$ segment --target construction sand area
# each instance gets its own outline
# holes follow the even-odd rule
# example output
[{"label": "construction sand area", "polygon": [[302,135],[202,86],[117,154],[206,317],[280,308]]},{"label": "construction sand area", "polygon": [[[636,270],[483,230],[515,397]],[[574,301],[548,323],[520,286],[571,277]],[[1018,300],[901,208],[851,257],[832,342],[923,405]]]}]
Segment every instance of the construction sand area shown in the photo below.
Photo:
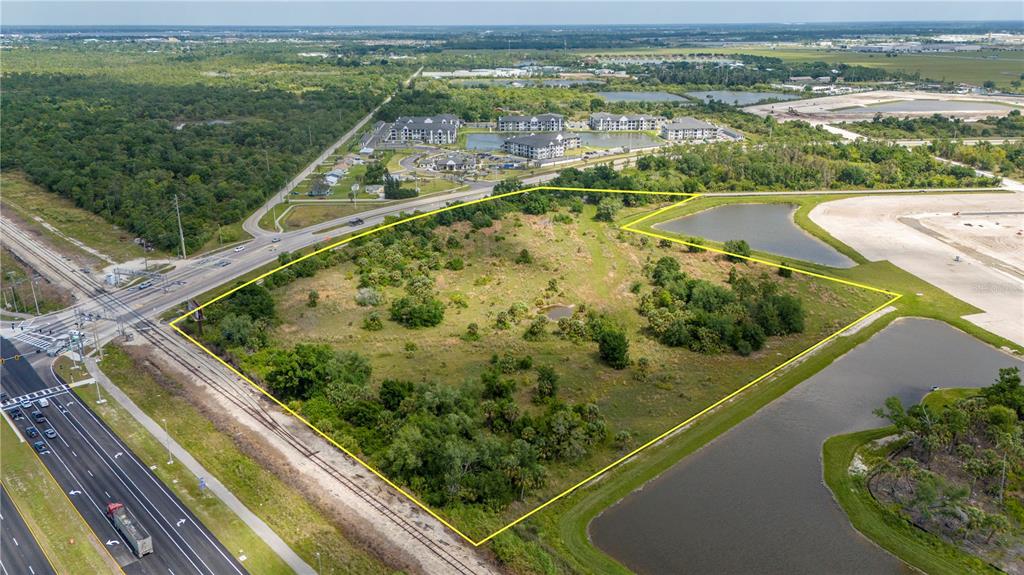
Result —
[{"label": "construction sand area", "polygon": [[878,90],[858,93],[756,105],[743,108],[748,112],[764,117],[770,115],[781,121],[799,119],[813,124],[871,120],[877,115],[902,117],[926,117],[936,114],[968,120],[976,120],[991,116],[1003,116],[1015,109],[1024,111],[1024,97],[1007,95],[991,96],[967,94],[912,91],[893,91]]},{"label": "construction sand area", "polygon": [[1024,193],[1002,193],[998,194],[914,195],[863,196],[822,203],[811,211],[810,218],[839,240],[847,244],[871,261],[886,260],[983,311],[965,318],[982,328],[1024,346]]}]

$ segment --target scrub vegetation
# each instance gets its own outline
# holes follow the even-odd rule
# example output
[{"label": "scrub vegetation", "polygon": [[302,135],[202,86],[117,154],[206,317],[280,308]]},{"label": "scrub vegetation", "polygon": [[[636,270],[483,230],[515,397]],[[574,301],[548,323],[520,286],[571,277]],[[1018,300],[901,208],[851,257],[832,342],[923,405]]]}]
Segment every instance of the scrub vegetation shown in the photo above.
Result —
[{"label": "scrub vegetation", "polygon": [[[446,515],[472,537],[482,537],[828,335],[885,300],[883,295],[798,274],[785,278],[774,269],[622,231],[614,224],[665,202],[666,196],[533,192],[459,208],[385,230],[295,264],[207,308],[204,339],[338,443],[368,459],[388,476]],[[596,170],[574,175],[595,185],[599,176],[622,177]]]}]

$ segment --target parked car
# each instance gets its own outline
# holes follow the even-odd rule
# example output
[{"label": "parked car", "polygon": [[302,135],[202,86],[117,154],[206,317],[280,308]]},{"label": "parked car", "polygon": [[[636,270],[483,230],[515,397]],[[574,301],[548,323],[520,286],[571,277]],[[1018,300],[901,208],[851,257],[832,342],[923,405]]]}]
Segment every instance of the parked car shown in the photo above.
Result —
[{"label": "parked car", "polygon": [[46,437],[50,439],[53,439],[57,437],[57,432],[52,428],[46,428],[43,433]]},{"label": "parked car", "polygon": [[25,429],[25,434],[29,439],[38,437],[39,433],[35,427],[29,427]]}]

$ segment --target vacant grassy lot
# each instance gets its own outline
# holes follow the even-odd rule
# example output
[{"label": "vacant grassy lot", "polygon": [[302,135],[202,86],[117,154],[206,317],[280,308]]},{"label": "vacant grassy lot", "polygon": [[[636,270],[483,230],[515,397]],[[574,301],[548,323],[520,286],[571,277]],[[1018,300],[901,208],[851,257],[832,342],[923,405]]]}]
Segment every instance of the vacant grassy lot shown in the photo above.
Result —
[{"label": "vacant grassy lot", "polygon": [[281,226],[286,232],[322,223],[327,221],[352,215],[380,206],[381,204],[353,203],[332,203],[330,204],[295,204],[285,217],[281,219]]},{"label": "vacant grassy lot", "polygon": [[[388,569],[366,552],[356,547],[316,508],[294,488],[247,454],[230,435],[222,432],[184,397],[179,384],[149,364],[145,364],[116,346],[106,346],[102,365],[104,371],[142,410],[155,419],[165,418],[170,435],[238,497],[249,509],[263,520],[295,551],[310,565],[316,566],[319,552],[326,573],[389,573]],[[232,513],[226,513],[220,500],[198,491],[194,476],[177,466],[169,473],[163,464],[166,454],[159,442],[147,434],[132,419],[133,429],[121,435],[143,459],[160,464],[157,472],[165,482],[179,478],[178,494],[233,552],[238,549],[223,539],[222,532],[241,545],[251,559],[245,564],[252,572],[271,573],[288,572],[269,548],[254,540],[252,532]],[[104,413],[104,417],[115,416],[120,423],[128,415],[119,410],[114,413]],[[83,395],[93,394],[91,385]]]},{"label": "vacant grassy lot", "polygon": [[0,423],[0,456],[3,462],[1,476],[5,488],[19,509],[26,523],[58,573],[123,573],[62,491],[28,443],[22,443],[8,425]]},{"label": "vacant grassy lot", "polygon": [[[90,248],[119,262],[145,256],[144,249],[134,243],[132,234],[111,224],[99,216],[75,206],[73,202],[57,194],[48,192],[32,183],[19,173],[5,172],[0,180],[3,207],[12,211],[22,220],[51,240],[61,249],[78,255],[88,253],[70,241],[68,237],[78,240]],[[56,229],[57,233],[46,227],[35,218],[39,218]],[[164,255],[153,252],[150,257]]]},{"label": "vacant grassy lot", "polygon": [[30,277],[36,275],[32,269],[20,261],[8,249],[0,249],[0,276],[3,287],[0,297],[4,309],[26,313],[35,313],[36,309],[35,305],[38,301],[40,314],[44,314],[66,307],[71,301],[70,296],[66,291],[41,278],[36,280],[33,293],[33,287],[29,282]]},{"label": "vacant grassy lot", "polygon": [[[434,273],[439,297],[448,304],[444,321],[436,327],[411,330],[386,320],[382,330],[371,332],[360,328],[369,308],[358,306],[353,297],[359,285],[351,263],[297,281],[279,292],[278,309],[282,322],[273,335],[278,344],[324,342],[368,356],[373,366],[375,382],[386,378],[459,383],[477,378],[487,369],[494,354],[530,355],[534,365],[553,366],[561,378],[559,397],[567,402],[595,403],[606,418],[611,435],[627,430],[633,440],[625,445],[604,445],[577,465],[551,463],[546,487],[505,511],[506,520],[522,514],[645,441],[657,435],[835,331],[887,299],[881,294],[799,275],[786,279],[775,276],[775,269],[755,264],[731,263],[711,253],[687,254],[682,245],[658,246],[643,237],[594,220],[594,207],[588,206],[569,223],[555,223],[550,216],[508,215],[493,227],[471,233],[465,222],[437,233],[460,239],[462,247],[449,250],[448,257],[462,259],[466,266],[460,270],[443,269]],[[755,280],[764,273],[785,292],[796,294],[805,302],[806,328],[802,334],[771,338],[764,349],[746,358],[730,352],[710,356],[665,346],[647,335],[646,320],[637,312],[640,296],[633,291],[635,282],[650,290],[643,266],[663,256],[675,257],[689,276],[723,283],[732,269]],[[529,310],[528,319],[550,305],[584,306],[604,312],[627,331],[634,364],[625,370],[613,370],[598,359],[596,343],[576,343],[550,334],[538,342],[522,338],[529,319],[505,331],[495,328],[497,314],[518,301]],[[530,403],[534,376],[528,372],[518,377],[516,402],[524,415],[542,409]],[[501,525],[483,517],[458,517],[476,531]],[[462,340],[470,323],[479,325],[480,341]],[[319,307],[307,307],[309,290],[319,292]],[[515,262],[524,248],[532,255],[532,263]],[[387,294],[387,298],[399,297],[399,289]]]}]

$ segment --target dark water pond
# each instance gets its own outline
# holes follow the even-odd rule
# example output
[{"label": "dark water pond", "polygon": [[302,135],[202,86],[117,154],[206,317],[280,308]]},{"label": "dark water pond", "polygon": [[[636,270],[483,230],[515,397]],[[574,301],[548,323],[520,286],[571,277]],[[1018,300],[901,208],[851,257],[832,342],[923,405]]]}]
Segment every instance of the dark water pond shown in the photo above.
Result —
[{"label": "dark water pond", "polygon": [[638,573],[709,574],[783,573],[790,574],[881,574],[910,572],[903,564],[855,531],[822,482],[821,445],[829,436],[882,426],[883,422],[871,414],[888,396],[897,395],[907,404],[917,402],[935,385],[945,387],[984,386],[994,381],[998,369],[1023,363],[945,324],[921,318],[897,321],[716,440],[604,512],[588,527],[592,541],[600,548]]},{"label": "dark water pond", "polygon": [[570,317],[573,315],[575,306],[571,305],[551,305],[539,310],[550,320],[556,321],[564,317]]},{"label": "dark water pond", "polygon": [[612,102],[677,102],[688,103],[685,99],[678,95],[666,92],[632,91],[602,91],[596,93],[607,101]]},{"label": "dark water pond", "polygon": [[825,243],[804,231],[795,224],[793,216],[797,208],[790,204],[732,204],[716,207],[681,218],[655,225],[659,229],[682,235],[700,237],[720,242],[744,239],[754,249],[786,257],[840,268],[854,267],[855,262]]}]

